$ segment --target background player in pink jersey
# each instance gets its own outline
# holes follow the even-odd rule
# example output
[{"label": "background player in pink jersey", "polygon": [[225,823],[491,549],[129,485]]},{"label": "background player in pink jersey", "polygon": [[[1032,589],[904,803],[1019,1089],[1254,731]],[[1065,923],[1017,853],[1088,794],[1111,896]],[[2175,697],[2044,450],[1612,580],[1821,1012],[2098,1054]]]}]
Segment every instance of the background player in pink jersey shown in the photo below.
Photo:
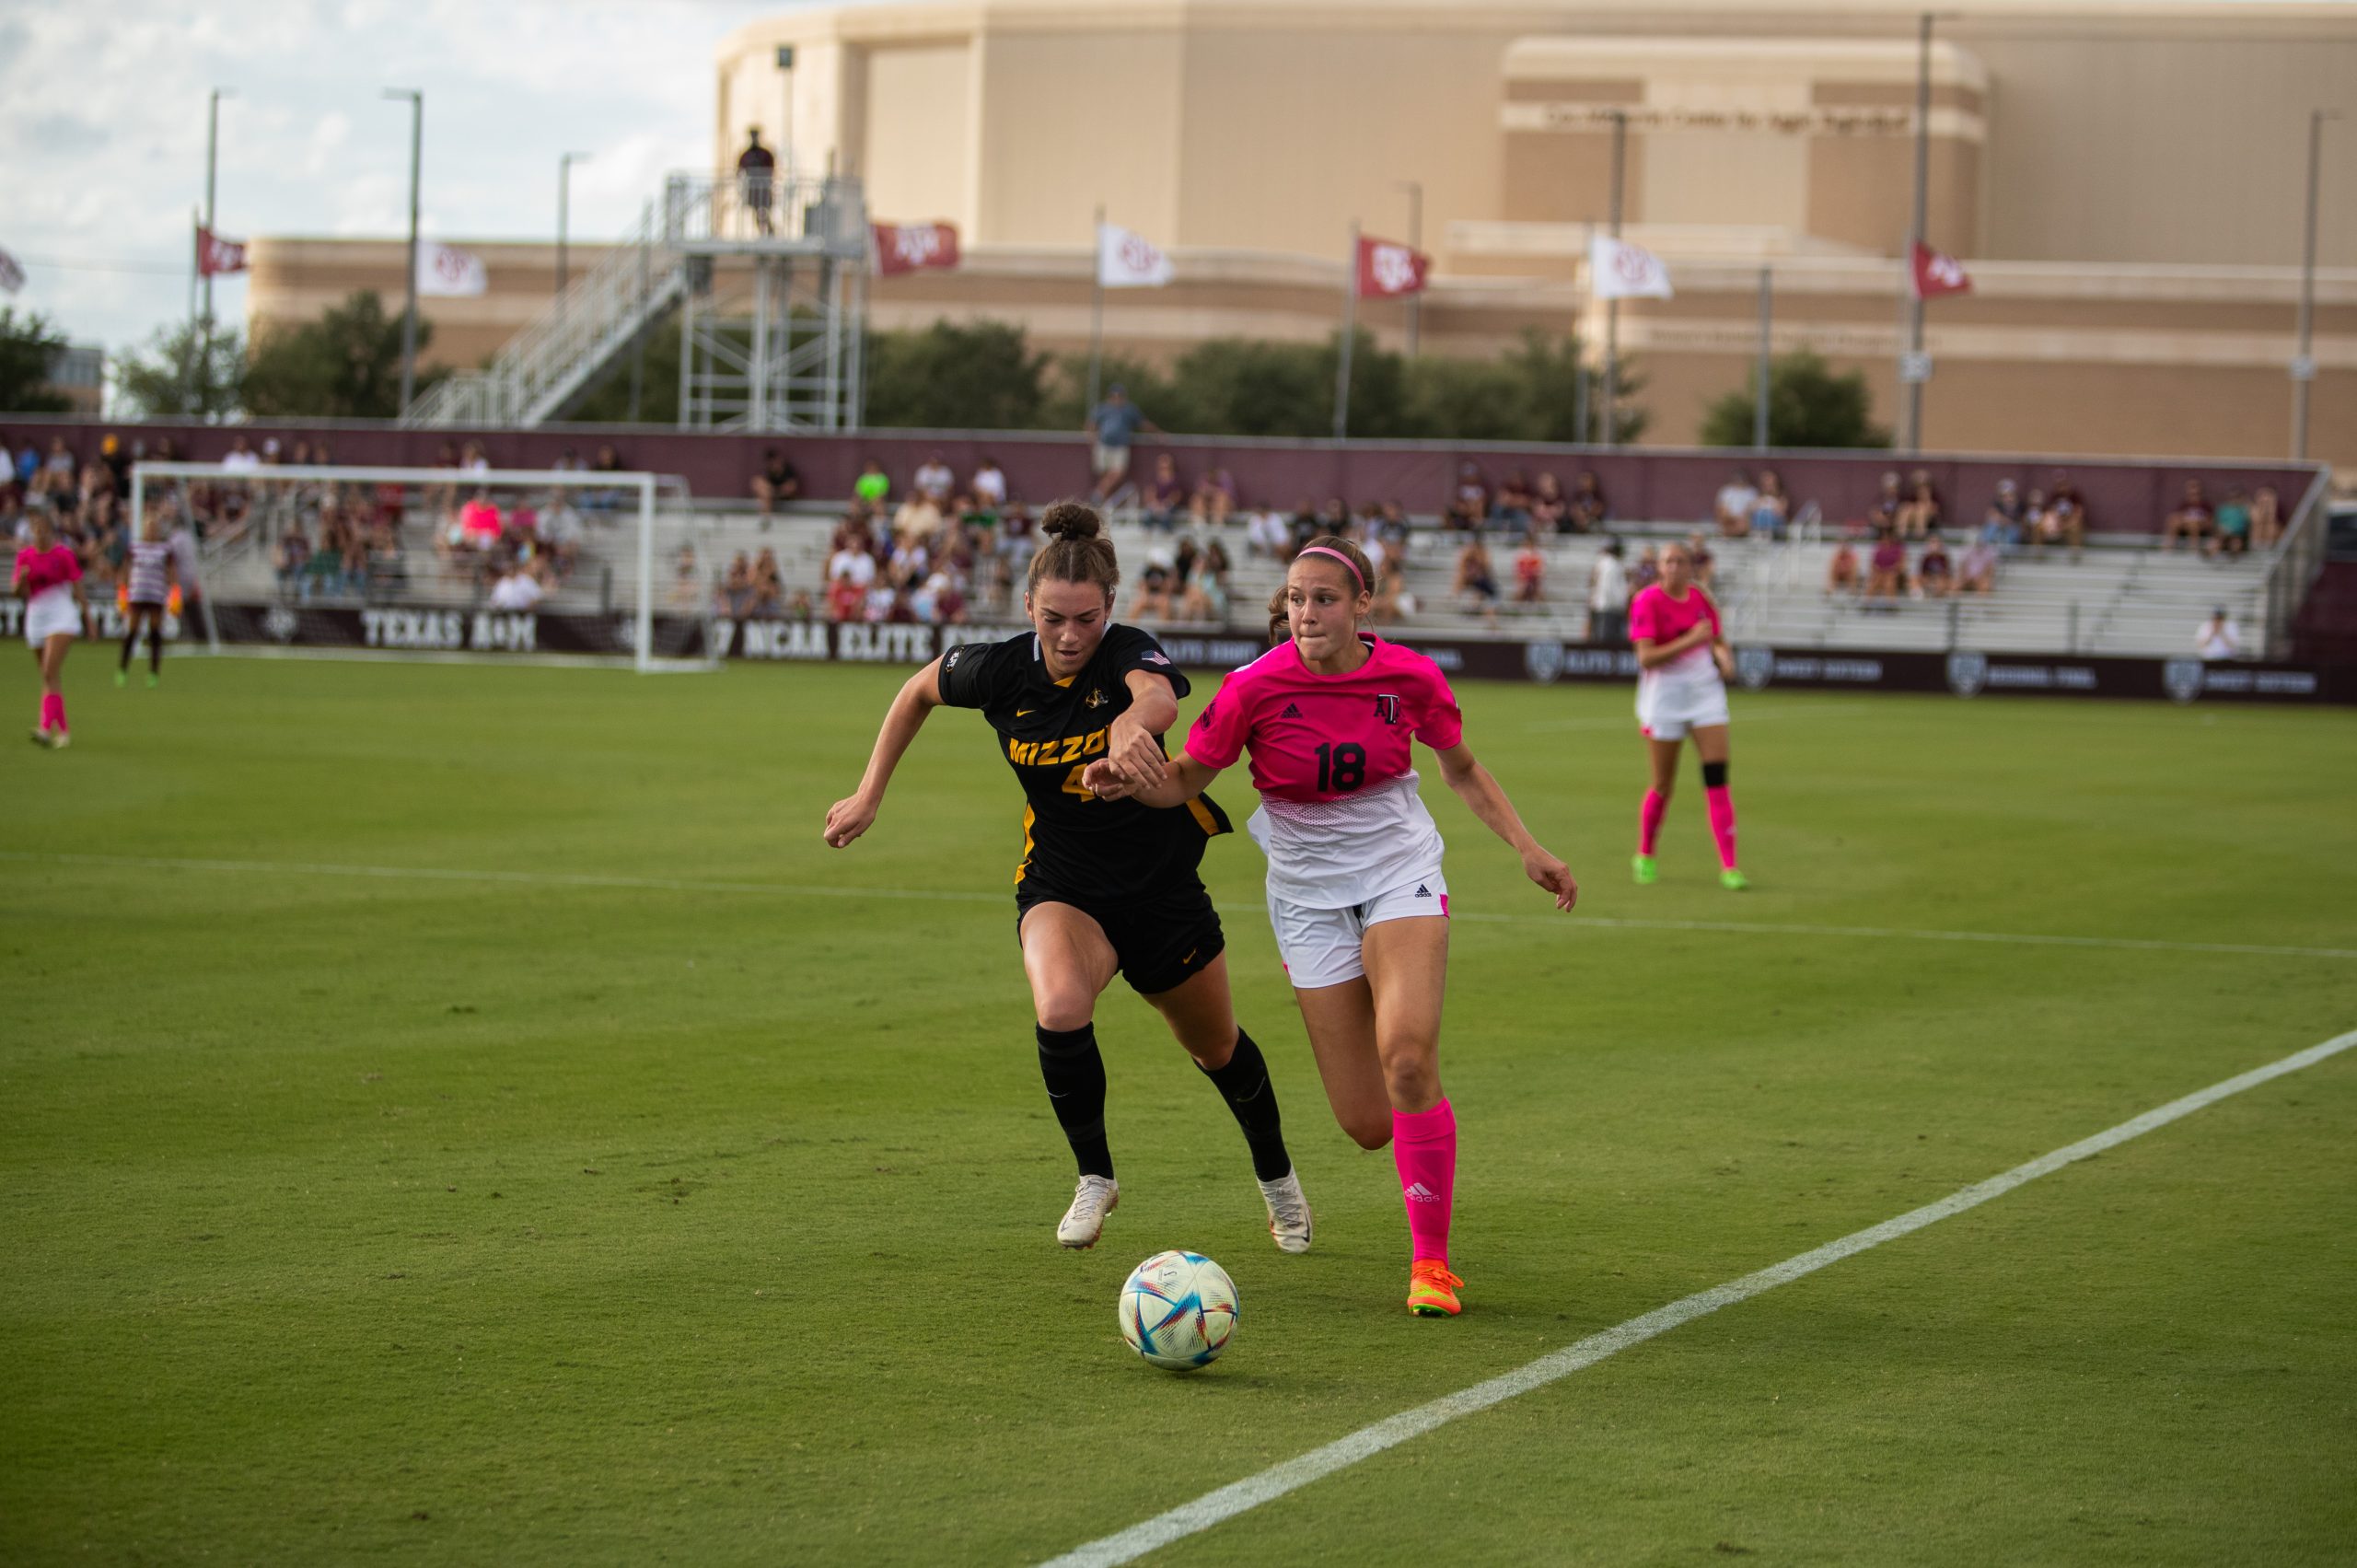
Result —
[{"label": "background player in pink jersey", "polygon": [[1118,971],[1155,1008],[1229,1107],[1244,1134],[1277,1247],[1297,1254],[1310,1246],[1312,1215],[1284,1144],[1277,1098],[1260,1049],[1234,1017],[1220,921],[1197,872],[1208,838],[1231,830],[1216,804],[1204,799],[1179,812],[1159,811],[1084,787],[1085,767],[1103,760],[1139,783],[1161,777],[1166,731],[1190,685],[1150,634],[1110,620],[1120,568],[1094,508],[1068,502],[1051,507],[1039,524],[1046,540],[1032,559],[1024,601],[1034,630],[1003,642],[954,646],[907,681],[889,710],[858,791],[829,809],[825,841],[845,848],[872,826],[896,765],[934,707],[980,708],[1028,798],[1015,890],[1018,938],[1034,1003],[1039,1070],[1079,1170],[1074,1197],[1056,1231],[1066,1248],[1093,1247],[1120,1195],[1105,1124],[1106,1074],[1093,1028],[1093,1008]]},{"label": "background player in pink jersey", "polygon": [[[1331,535],[1309,542],[1290,564],[1282,596],[1290,638],[1226,679],[1157,784],[1134,793],[1152,805],[1175,807],[1190,801],[1248,749],[1252,779],[1263,800],[1249,827],[1268,856],[1268,910],[1335,1117],[1363,1148],[1392,1147],[1413,1247],[1408,1307],[1421,1315],[1456,1315],[1462,1282],[1448,1267],[1457,1129],[1436,1067],[1449,928],[1440,834],[1418,795],[1410,740],[1420,739],[1437,755],[1445,778],[1478,818],[1520,855],[1526,874],[1569,911],[1578,891],[1568,867],[1534,841],[1499,784],[1463,744],[1461,714],[1446,678],[1430,658],[1358,631],[1371,608],[1372,566],[1354,544]],[[1131,793],[1120,769],[1092,765],[1083,781],[1102,793]]]},{"label": "background player in pink jersey", "polygon": [[41,690],[39,722],[31,736],[33,742],[58,749],[69,745],[70,738],[62,690],[62,668],[73,640],[82,633],[87,615],[80,561],[72,548],[57,541],[52,508],[42,504],[28,512],[31,541],[17,554],[11,587],[26,599],[25,634],[41,673]]},{"label": "background player in pink jersey", "polygon": [[1640,666],[1636,712],[1649,752],[1651,784],[1642,802],[1639,847],[1631,864],[1636,883],[1649,886],[1658,877],[1655,856],[1658,832],[1674,788],[1681,744],[1690,735],[1701,761],[1708,818],[1722,865],[1721,882],[1732,891],[1749,886],[1736,865],[1736,817],[1728,788],[1728,703],[1724,680],[1734,674],[1732,654],[1717,610],[1708,593],[1693,580],[1694,558],[1688,544],[1671,543],[1659,555],[1661,580],[1639,592],[1629,609],[1629,629]]}]

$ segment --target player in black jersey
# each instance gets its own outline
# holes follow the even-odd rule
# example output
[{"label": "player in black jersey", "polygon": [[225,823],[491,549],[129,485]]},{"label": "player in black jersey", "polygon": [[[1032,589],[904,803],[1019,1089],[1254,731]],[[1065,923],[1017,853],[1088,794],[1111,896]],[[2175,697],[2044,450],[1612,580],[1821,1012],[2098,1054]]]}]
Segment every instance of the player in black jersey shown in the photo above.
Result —
[{"label": "player in black jersey", "polygon": [[1163,812],[1132,800],[1101,800],[1080,782],[1088,765],[1102,759],[1144,786],[1163,777],[1163,739],[1190,685],[1147,633],[1110,621],[1119,565],[1094,508],[1063,502],[1039,520],[1044,542],[1031,562],[1024,602],[1034,631],[1000,643],[958,645],[910,679],[890,706],[858,791],[830,808],[824,836],[831,847],[846,847],[872,826],[895,767],[935,706],[981,708],[1027,796],[1022,858],[1016,870],[1016,929],[1034,1003],[1039,1069],[1079,1167],[1075,1194],[1056,1232],[1064,1247],[1091,1248],[1119,1197],[1104,1121],[1106,1076],[1093,1029],[1093,1006],[1118,972],[1163,1016],[1173,1034],[1224,1098],[1244,1132],[1278,1247],[1297,1254],[1310,1246],[1311,1214],[1283,1144],[1276,1097],[1259,1047],[1235,1022],[1219,922],[1197,872],[1207,839],[1232,829],[1208,797]]}]

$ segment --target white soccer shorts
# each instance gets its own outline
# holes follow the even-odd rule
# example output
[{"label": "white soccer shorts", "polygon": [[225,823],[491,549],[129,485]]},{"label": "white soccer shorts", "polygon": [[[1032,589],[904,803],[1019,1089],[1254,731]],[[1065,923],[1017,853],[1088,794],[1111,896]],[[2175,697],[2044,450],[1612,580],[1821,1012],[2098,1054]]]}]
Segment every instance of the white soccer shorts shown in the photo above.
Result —
[{"label": "white soccer shorts", "polygon": [[1363,940],[1367,927],[1387,921],[1422,916],[1448,916],[1448,895],[1446,881],[1437,867],[1356,906],[1329,909],[1300,905],[1269,895],[1268,908],[1283,961],[1295,988],[1314,989],[1343,983],[1364,976]]},{"label": "white soccer shorts", "polygon": [[1651,740],[1681,741],[1695,728],[1730,724],[1727,695],[1723,682],[1713,679],[1706,683],[1672,685],[1655,694],[1650,703],[1641,699],[1637,714],[1642,732]]}]

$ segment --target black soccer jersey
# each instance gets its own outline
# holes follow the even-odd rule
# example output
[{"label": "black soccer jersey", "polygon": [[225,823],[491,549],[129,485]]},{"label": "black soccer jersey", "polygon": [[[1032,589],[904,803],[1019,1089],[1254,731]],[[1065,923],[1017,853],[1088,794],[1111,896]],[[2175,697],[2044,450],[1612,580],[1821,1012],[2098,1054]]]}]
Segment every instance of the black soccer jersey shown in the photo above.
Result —
[{"label": "black soccer jersey", "polygon": [[1015,876],[1022,897],[1048,889],[1085,907],[1192,887],[1207,837],[1231,830],[1227,819],[1206,796],[1176,809],[1157,809],[1131,799],[1101,800],[1081,784],[1086,764],[1106,756],[1110,725],[1133,701],[1124,678],[1134,669],[1167,678],[1178,697],[1190,687],[1149,633],[1132,626],[1111,624],[1088,665],[1061,682],[1049,675],[1037,636],[1028,632],[1003,642],[957,645],[943,655],[939,675],[941,699],[949,705],[980,709],[997,734],[999,748],[1026,791],[1023,853]]}]

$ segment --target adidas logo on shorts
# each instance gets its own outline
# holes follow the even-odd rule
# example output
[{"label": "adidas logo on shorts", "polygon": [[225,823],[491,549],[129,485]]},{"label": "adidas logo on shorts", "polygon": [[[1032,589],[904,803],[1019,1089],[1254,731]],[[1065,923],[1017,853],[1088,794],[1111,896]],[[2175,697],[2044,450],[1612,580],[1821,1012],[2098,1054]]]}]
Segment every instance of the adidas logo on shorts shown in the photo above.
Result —
[{"label": "adidas logo on shorts", "polygon": [[1296,704],[1289,702],[1280,715],[1280,719],[1298,719],[1304,717]]},{"label": "adidas logo on shorts", "polygon": [[1428,898],[1432,896],[1427,885],[1420,884],[1413,896],[1420,898]]}]

